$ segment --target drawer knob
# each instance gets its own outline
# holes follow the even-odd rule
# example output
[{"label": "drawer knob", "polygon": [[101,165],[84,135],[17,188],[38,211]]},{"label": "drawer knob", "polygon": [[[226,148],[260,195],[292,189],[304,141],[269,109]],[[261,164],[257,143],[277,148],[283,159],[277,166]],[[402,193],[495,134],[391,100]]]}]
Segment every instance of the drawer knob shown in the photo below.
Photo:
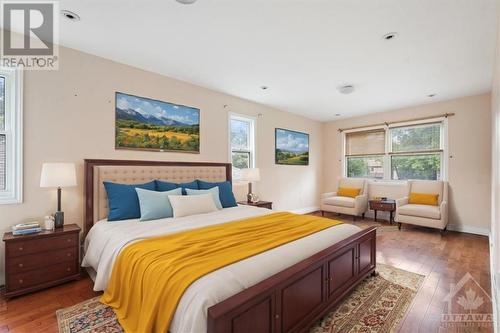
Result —
[{"label": "drawer knob", "polygon": [[19,279],[18,282],[21,284],[24,282],[23,279]]},{"label": "drawer knob", "polygon": [[71,271],[71,268],[67,267],[69,268],[65,269],[69,272]]},{"label": "drawer knob", "polygon": [[69,238],[68,237],[67,242],[71,242],[71,238]]},{"label": "drawer knob", "polygon": [[67,257],[71,257],[71,253],[67,253]]},{"label": "drawer knob", "polygon": [[275,319],[279,319],[279,314],[275,314]]},{"label": "drawer knob", "polygon": [[25,249],[21,246],[17,249],[19,249],[19,251],[23,251]]},{"label": "drawer knob", "polygon": [[19,263],[18,266],[19,267],[21,268],[24,267],[23,263]]}]

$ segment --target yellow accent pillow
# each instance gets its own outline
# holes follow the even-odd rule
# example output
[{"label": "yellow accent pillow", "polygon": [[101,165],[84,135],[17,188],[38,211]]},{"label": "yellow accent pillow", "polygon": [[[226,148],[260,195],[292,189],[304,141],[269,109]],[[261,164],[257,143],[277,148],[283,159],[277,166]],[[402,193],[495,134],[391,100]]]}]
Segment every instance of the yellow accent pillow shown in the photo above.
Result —
[{"label": "yellow accent pillow", "polygon": [[350,197],[354,198],[360,194],[361,190],[362,189],[356,188],[339,187],[338,192],[337,190],[337,195],[340,196],[346,197]]},{"label": "yellow accent pillow", "polygon": [[409,200],[409,204],[416,204],[427,205],[438,206],[438,202],[439,194],[416,193],[415,193],[410,193]]}]

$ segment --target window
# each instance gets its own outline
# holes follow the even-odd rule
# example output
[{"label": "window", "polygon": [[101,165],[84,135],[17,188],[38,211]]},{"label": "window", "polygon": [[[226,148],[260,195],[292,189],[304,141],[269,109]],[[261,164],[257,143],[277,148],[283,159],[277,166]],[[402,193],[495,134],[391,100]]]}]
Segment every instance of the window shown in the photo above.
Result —
[{"label": "window", "polygon": [[347,176],[350,177],[354,177],[382,179],[384,175],[385,134],[385,130],[381,129],[376,130],[356,132],[347,133],[345,142]]},{"label": "window", "polygon": [[21,89],[21,73],[19,70],[2,68],[0,71],[0,204],[20,203],[22,199],[22,117],[21,100],[22,102]]},{"label": "window", "polygon": [[391,146],[391,179],[419,179],[436,180],[441,179],[441,168],[443,151],[442,146],[442,122],[436,123],[390,128]]},{"label": "window", "polygon": [[414,179],[437,180],[444,179],[446,169],[444,164],[446,129],[446,119],[441,119],[433,122],[408,123],[403,126],[387,126],[366,130],[348,131],[344,137],[345,145],[344,168],[346,177],[358,177],[378,179],[388,179],[399,180]]},{"label": "window", "polygon": [[255,132],[255,119],[250,117],[233,114],[231,114],[229,122],[230,132],[230,158],[234,169],[238,169],[251,168],[255,167],[255,146],[254,142]]}]

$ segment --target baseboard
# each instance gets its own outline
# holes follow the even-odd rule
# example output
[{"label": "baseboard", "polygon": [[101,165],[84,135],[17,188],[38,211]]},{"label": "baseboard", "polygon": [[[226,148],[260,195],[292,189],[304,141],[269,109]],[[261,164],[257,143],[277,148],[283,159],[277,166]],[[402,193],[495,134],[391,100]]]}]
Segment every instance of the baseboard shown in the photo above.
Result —
[{"label": "baseboard", "polygon": [[296,209],[290,210],[290,212],[297,214],[306,214],[318,211],[321,208],[318,206],[310,206],[312,207],[307,207]]},{"label": "baseboard", "polygon": [[457,225],[449,224],[447,228],[448,230],[460,232],[473,234],[485,236],[489,236],[490,234],[490,230],[485,228],[480,228],[471,226],[461,225]]}]

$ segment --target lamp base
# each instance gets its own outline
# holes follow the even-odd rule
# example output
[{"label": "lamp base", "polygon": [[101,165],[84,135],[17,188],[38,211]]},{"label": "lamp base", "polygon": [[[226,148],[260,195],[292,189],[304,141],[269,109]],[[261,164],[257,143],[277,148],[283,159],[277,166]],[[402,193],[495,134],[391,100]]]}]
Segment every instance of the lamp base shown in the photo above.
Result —
[{"label": "lamp base", "polygon": [[56,211],[54,215],[54,220],[55,220],[54,224],[55,228],[62,228],[64,225],[64,212],[60,211]]}]

